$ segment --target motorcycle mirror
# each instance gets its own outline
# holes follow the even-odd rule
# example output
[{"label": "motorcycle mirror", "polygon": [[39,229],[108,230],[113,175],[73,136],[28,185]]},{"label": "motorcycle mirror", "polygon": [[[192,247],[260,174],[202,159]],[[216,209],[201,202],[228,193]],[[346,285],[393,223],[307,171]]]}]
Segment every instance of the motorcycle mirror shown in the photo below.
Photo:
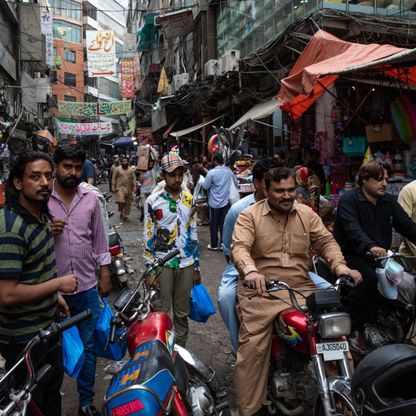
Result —
[{"label": "motorcycle mirror", "polygon": [[121,311],[134,292],[136,290],[132,288],[124,288],[119,294],[115,300],[113,304],[114,309],[117,311]]}]

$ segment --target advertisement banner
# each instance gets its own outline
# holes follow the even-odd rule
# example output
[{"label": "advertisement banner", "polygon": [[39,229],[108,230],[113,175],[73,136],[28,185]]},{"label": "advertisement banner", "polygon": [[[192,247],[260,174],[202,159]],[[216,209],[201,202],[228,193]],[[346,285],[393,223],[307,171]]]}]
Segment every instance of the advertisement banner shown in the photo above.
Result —
[{"label": "advertisement banner", "polygon": [[112,126],[111,122],[84,123],[75,123],[69,122],[57,121],[57,125],[60,133],[75,136],[98,136],[108,134],[112,132]]},{"label": "advertisement banner", "polygon": [[93,31],[87,30],[86,33],[87,58],[88,66],[88,77],[96,77],[106,75],[116,75],[116,56],[114,32],[109,30]]},{"label": "advertisement banner", "polygon": [[134,70],[134,58],[124,58],[120,60],[121,74],[121,94],[123,98],[135,98]]},{"label": "advertisement banner", "polygon": [[52,66],[53,62],[53,31],[52,14],[44,7],[40,9],[41,16],[40,17],[41,29],[41,33],[45,35],[45,41],[46,57],[45,61],[47,66]]},{"label": "advertisement banner", "polygon": [[73,116],[88,117],[100,115],[118,115],[127,114],[131,112],[131,100],[123,100],[125,101],[102,102],[93,103],[85,102],[78,102],[58,101],[58,110],[61,114],[66,115]]}]

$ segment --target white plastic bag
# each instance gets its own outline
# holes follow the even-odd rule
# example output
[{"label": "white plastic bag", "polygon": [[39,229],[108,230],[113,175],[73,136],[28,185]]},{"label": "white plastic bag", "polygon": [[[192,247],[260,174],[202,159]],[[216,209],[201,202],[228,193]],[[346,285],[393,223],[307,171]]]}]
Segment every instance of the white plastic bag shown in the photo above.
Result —
[{"label": "white plastic bag", "polygon": [[386,272],[386,268],[384,267],[378,267],[380,268],[376,268],[376,272],[378,279],[378,285],[377,287],[379,291],[385,298],[393,300],[398,298],[398,291],[396,283],[387,278]]},{"label": "white plastic bag", "polygon": [[204,182],[205,178],[201,175],[200,175],[196,185],[195,186],[193,196],[193,201],[195,205],[198,204],[198,205],[207,201],[208,200],[206,191],[204,190],[202,186]]},{"label": "white plastic bag", "polygon": [[397,262],[392,258],[388,258],[386,263],[385,265],[386,275],[389,280],[397,284],[400,284],[403,279],[404,273],[404,269],[402,265]]},{"label": "white plastic bag", "polygon": [[240,200],[240,195],[238,190],[234,183],[233,179],[234,178],[230,177],[229,196],[229,201],[230,205],[232,205],[239,200]]}]

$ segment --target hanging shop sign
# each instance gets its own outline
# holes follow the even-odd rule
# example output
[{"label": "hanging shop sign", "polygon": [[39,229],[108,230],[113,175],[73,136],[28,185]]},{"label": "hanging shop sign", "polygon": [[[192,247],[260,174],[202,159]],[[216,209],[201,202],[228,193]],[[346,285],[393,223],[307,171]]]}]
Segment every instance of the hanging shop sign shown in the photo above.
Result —
[{"label": "hanging shop sign", "polygon": [[88,31],[87,29],[86,34],[87,55],[88,65],[88,77],[95,77],[107,75],[116,75],[116,56],[114,32],[109,30],[93,31]]},{"label": "hanging shop sign", "polygon": [[69,135],[74,136],[98,136],[111,133],[113,131],[111,122],[84,123],[75,123],[69,122],[57,121],[57,125],[60,133]]},{"label": "hanging shop sign", "polygon": [[94,103],[84,102],[78,102],[58,101],[58,110],[61,114],[73,116],[83,116],[85,117],[101,115],[119,115],[126,114],[130,113],[131,109],[131,100],[125,100],[123,101],[101,102]]},{"label": "hanging shop sign", "polygon": [[53,21],[51,12],[46,8],[41,8],[40,12],[41,14],[40,18],[41,26],[41,33],[45,35],[46,50],[46,54],[45,61],[47,66],[52,66],[53,60]]},{"label": "hanging shop sign", "polygon": [[134,70],[134,58],[124,58],[120,60],[121,72],[121,94],[123,98],[135,98]]},{"label": "hanging shop sign", "polygon": [[194,23],[193,14],[191,10],[182,10],[158,16],[154,19],[157,24],[162,26],[162,30],[167,40],[179,37],[187,34],[193,31],[194,27]]}]

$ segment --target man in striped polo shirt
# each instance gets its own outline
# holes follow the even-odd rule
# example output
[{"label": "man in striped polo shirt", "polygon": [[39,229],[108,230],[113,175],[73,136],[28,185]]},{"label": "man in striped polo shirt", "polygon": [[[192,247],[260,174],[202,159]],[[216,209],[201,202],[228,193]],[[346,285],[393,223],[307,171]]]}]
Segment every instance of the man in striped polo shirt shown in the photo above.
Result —
[{"label": "man in striped polo shirt", "polygon": [[[47,327],[55,320],[59,304],[67,311],[65,302],[58,292],[71,293],[77,289],[77,280],[74,274],[56,278],[54,243],[48,219],[47,202],[51,193],[52,183],[53,163],[48,155],[37,151],[23,154],[16,160],[7,183],[5,208],[0,213],[0,352],[6,361],[6,368],[10,369],[17,360],[28,341],[42,329]],[[46,345],[42,344],[34,351],[36,368],[48,363],[55,369],[54,382],[47,385],[33,396],[44,416],[56,416],[61,414],[61,398],[59,390],[63,379],[62,352],[55,342]],[[18,383],[23,382],[26,375],[25,367],[21,367],[14,375]]]}]

